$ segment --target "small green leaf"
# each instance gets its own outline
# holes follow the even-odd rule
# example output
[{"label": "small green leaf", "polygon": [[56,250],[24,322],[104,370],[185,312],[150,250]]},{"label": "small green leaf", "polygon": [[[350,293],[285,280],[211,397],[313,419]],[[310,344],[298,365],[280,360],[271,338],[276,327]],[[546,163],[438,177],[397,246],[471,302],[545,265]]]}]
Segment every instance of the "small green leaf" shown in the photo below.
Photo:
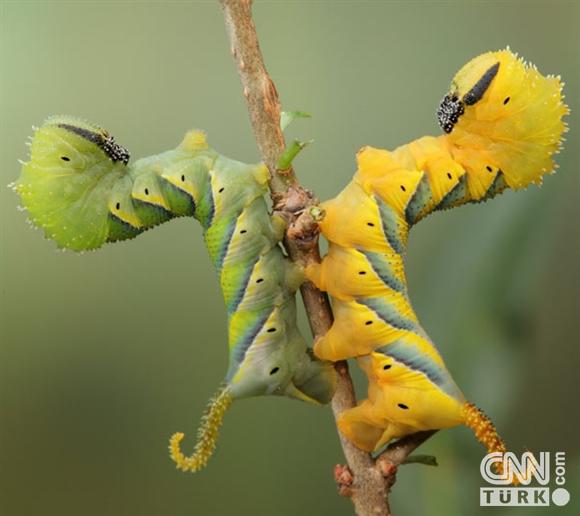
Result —
[{"label": "small green leaf", "polygon": [[290,168],[294,159],[301,150],[305,147],[313,142],[313,140],[303,142],[298,140],[294,140],[294,142],[288,147],[285,150],[280,156],[277,163],[277,168],[280,170],[286,170]]},{"label": "small green leaf", "polygon": [[409,464],[416,463],[431,466],[438,466],[438,463],[436,457],[431,455],[425,455],[418,454],[414,455],[410,455],[404,460],[403,464]]},{"label": "small green leaf", "polygon": [[319,222],[320,222],[324,219],[325,215],[326,214],[324,209],[323,209],[318,206],[312,206],[310,209],[310,214],[314,221]]},{"label": "small green leaf", "polygon": [[311,116],[310,114],[305,112],[299,111],[283,111],[281,114],[281,118],[280,125],[283,132],[287,128],[291,122],[297,118],[310,118]]}]

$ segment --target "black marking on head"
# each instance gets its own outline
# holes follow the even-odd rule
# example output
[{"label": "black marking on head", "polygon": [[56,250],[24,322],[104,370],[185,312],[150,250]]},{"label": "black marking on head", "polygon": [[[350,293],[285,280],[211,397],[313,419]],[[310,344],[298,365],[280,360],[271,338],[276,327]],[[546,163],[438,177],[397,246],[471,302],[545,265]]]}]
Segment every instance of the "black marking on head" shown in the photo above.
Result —
[{"label": "black marking on head", "polygon": [[463,101],[466,105],[473,105],[479,101],[483,96],[491,84],[492,80],[494,79],[498,72],[500,64],[501,63],[497,62],[489,68],[471,89],[468,93],[464,94]]},{"label": "black marking on head", "polygon": [[114,162],[120,161],[126,165],[130,159],[130,155],[128,151],[123,147],[116,143],[113,137],[109,136],[103,143],[102,147],[105,152],[111,159]]},{"label": "black marking on head", "polygon": [[274,367],[270,372],[270,373],[268,374],[273,375],[279,371],[279,367]]},{"label": "black marking on head", "polygon": [[96,144],[100,147],[103,145],[104,138],[102,134],[90,131],[86,129],[69,124],[62,123],[57,126],[80,136],[85,139]]},{"label": "black marking on head", "polygon": [[451,93],[446,95],[441,102],[437,110],[437,117],[439,125],[445,133],[451,133],[460,116],[465,113],[465,106],[471,106],[478,102],[483,96],[491,84],[492,81],[497,74],[501,63],[497,62],[489,68],[471,89],[464,95],[463,100],[459,98],[456,93]]},{"label": "black marking on head", "polygon": [[442,100],[437,110],[437,118],[440,128],[446,133],[451,133],[460,116],[463,114],[465,109],[464,104],[455,94],[447,94]]},{"label": "black marking on head", "polygon": [[123,147],[116,143],[113,136],[111,136],[106,133],[102,134],[69,124],[62,123],[57,125],[57,126],[75,134],[95,144],[104,151],[113,162],[121,161],[122,163],[127,164],[129,160],[130,156],[129,152]]},{"label": "black marking on head", "polygon": [[398,407],[402,409],[406,409],[405,410],[409,409],[409,408],[406,404],[400,403],[398,403]]}]

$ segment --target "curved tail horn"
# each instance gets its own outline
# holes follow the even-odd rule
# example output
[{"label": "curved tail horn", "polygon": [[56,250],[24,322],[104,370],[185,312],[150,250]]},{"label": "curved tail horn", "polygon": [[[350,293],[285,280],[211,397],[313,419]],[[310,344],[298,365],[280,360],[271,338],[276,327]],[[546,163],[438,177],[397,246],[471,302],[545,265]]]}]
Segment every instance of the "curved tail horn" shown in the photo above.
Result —
[{"label": "curved tail horn", "polygon": [[197,441],[192,455],[187,457],[182,453],[180,444],[184,437],[184,434],[180,432],[174,434],[170,439],[169,449],[171,458],[176,463],[178,470],[196,472],[204,468],[212,455],[216,447],[219,434],[219,429],[222,424],[224,415],[234,399],[226,386],[220,388],[216,395],[210,399],[207,409],[202,418],[201,422],[197,435]]},{"label": "curved tail horn", "polygon": [[[472,403],[466,402],[463,409],[464,417],[464,425],[473,430],[477,439],[486,447],[488,453],[498,452],[504,455],[507,451],[506,445],[500,436],[495,426],[488,416],[480,409]],[[493,464],[499,476],[504,474],[502,462],[497,462]],[[514,478],[512,483],[517,484],[517,480]]]}]

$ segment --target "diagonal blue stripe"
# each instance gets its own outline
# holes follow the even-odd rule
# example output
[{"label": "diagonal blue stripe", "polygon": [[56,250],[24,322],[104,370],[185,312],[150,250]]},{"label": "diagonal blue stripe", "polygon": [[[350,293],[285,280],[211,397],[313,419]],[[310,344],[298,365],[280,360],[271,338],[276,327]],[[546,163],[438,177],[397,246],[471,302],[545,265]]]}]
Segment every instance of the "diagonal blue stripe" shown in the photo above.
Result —
[{"label": "diagonal blue stripe", "polygon": [[384,284],[385,283],[389,288],[398,292],[406,292],[406,285],[397,278],[389,262],[383,254],[362,250],[358,251],[364,254],[368,262]]},{"label": "diagonal blue stripe", "polygon": [[273,310],[273,307],[264,312],[256,313],[254,320],[250,323],[240,339],[232,345],[230,356],[230,365],[225,379],[229,382],[234,377],[240,365],[243,361],[249,348],[250,348],[256,337],[270,316]]},{"label": "diagonal blue stripe", "polygon": [[375,195],[374,199],[379,209],[383,232],[389,244],[393,250],[399,254],[403,254],[405,250],[405,245],[399,236],[406,231],[406,228],[402,228],[400,218],[392,208],[379,197]]},{"label": "diagonal blue stripe", "polygon": [[401,315],[394,306],[384,300],[384,298],[378,297],[374,297],[372,298],[358,298],[357,302],[369,308],[382,320],[386,323],[395,328],[410,331],[419,335],[424,335],[422,328],[412,320]]},{"label": "diagonal blue stripe", "polygon": [[463,395],[453,380],[446,368],[437,363],[428,355],[424,353],[414,344],[402,340],[398,340],[375,350],[378,352],[388,356],[412,370],[423,374],[434,384],[450,396],[460,401],[463,401]]}]

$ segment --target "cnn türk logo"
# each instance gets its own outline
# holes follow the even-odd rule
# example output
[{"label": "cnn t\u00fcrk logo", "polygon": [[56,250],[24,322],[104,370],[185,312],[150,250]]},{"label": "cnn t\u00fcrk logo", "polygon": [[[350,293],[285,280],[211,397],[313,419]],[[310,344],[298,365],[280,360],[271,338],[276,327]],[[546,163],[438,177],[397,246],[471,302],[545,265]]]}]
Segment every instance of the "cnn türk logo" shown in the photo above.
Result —
[{"label": "cnn t\u00fcrk logo", "polygon": [[[551,459],[550,452],[541,452],[535,455],[530,452],[525,452],[519,458],[512,452],[503,453],[496,452],[485,455],[480,466],[480,471],[483,479],[489,484],[496,486],[509,486],[515,484],[526,487],[480,487],[480,506],[548,506],[552,503],[559,506],[567,505],[571,496],[565,487],[565,452],[557,452],[553,454],[553,465]],[[555,485],[558,486],[551,491],[549,486],[552,471]]]}]

